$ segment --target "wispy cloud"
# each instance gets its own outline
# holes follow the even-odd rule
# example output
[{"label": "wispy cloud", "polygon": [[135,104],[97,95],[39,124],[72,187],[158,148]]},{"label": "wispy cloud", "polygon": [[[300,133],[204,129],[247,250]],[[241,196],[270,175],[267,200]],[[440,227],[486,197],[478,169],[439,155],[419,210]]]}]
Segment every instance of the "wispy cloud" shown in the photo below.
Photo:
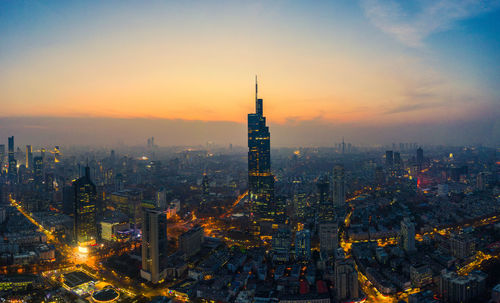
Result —
[{"label": "wispy cloud", "polygon": [[[398,40],[408,46],[413,47],[423,47],[425,38],[434,33],[444,31],[453,27],[457,21],[469,18],[490,11],[494,10],[500,7],[500,0],[409,0],[408,2],[391,0],[361,0],[361,5],[366,15],[373,24],[381,30],[393,36]],[[406,6],[411,6],[411,9],[404,9],[403,2]]]}]

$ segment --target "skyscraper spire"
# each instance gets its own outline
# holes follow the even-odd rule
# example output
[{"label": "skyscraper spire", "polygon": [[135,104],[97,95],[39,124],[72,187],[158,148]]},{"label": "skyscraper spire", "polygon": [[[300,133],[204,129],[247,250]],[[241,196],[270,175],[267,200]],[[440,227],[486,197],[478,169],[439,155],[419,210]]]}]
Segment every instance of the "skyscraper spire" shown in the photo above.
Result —
[{"label": "skyscraper spire", "polygon": [[255,89],[256,107],[256,114],[262,116],[263,114],[263,100],[258,98],[258,87],[257,74],[255,77]]},{"label": "skyscraper spire", "polygon": [[255,98],[257,102],[258,96],[258,86],[257,75],[255,75]]}]

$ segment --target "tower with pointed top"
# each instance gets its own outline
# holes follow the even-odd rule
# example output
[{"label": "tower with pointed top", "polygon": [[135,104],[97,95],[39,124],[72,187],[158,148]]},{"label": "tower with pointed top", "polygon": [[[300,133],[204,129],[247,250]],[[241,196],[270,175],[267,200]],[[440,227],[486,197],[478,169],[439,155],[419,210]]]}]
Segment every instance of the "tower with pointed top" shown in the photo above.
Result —
[{"label": "tower with pointed top", "polygon": [[248,165],[249,187],[249,208],[250,216],[257,222],[268,221],[272,220],[273,214],[273,209],[272,204],[274,200],[274,178],[271,172],[270,145],[270,134],[268,126],[266,126],[266,119],[263,115],[263,99],[258,99],[258,85],[256,76],[255,91],[256,112],[248,114]]}]

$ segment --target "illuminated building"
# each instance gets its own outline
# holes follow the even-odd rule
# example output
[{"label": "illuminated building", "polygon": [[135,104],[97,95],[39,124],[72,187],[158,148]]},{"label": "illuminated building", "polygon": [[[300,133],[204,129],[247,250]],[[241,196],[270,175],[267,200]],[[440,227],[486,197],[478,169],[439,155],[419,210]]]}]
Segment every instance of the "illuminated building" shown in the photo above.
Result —
[{"label": "illuminated building", "polygon": [[444,303],[445,302],[477,302],[473,299],[476,299],[485,293],[487,274],[479,271],[474,271],[467,275],[460,276],[455,272],[444,269],[441,273],[439,287],[439,292]]},{"label": "illuminated building", "polygon": [[456,258],[463,259],[468,257],[474,254],[475,250],[475,243],[473,237],[467,234],[452,234],[449,241],[450,245],[451,254]]},{"label": "illuminated building", "polygon": [[30,145],[26,145],[26,162],[25,164],[26,168],[32,170],[33,168],[33,159],[32,146]]},{"label": "illuminated building", "polygon": [[96,187],[90,179],[90,169],[87,165],[85,168],[85,175],[73,182],[73,187],[75,196],[74,219],[74,224],[75,240],[80,244],[96,242],[97,236],[96,209]]},{"label": "illuminated building", "polygon": [[330,220],[334,220],[334,209],[333,204],[329,198],[329,189],[330,185],[327,178],[324,176],[319,179],[317,185],[319,196],[319,217],[321,221]]},{"label": "illuminated building", "polygon": [[162,187],[157,191],[156,196],[156,207],[162,210],[167,209],[167,205],[166,190],[164,187]]},{"label": "illuminated building", "polygon": [[403,249],[407,252],[411,252],[415,251],[415,227],[414,223],[410,221],[410,219],[406,217],[401,221],[400,240],[400,244]]},{"label": "illuminated building", "polygon": [[326,252],[331,255],[337,248],[338,244],[338,224],[333,221],[319,223],[319,227],[320,251],[322,252]]},{"label": "illuminated building", "polygon": [[40,156],[36,156],[38,157],[34,157],[33,164],[33,172],[34,178],[35,188],[40,189],[42,188],[42,185],[44,181],[43,170],[43,158]]},{"label": "illuminated building", "polygon": [[202,199],[201,206],[206,206],[206,204],[207,204],[210,192],[209,182],[208,177],[206,173],[205,174],[204,172],[201,186],[202,188]]},{"label": "illuminated building", "polygon": [[17,162],[15,158],[14,149],[14,136],[12,136],[8,138],[8,178],[11,184],[17,183]]},{"label": "illuminated building", "polygon": [[311,237],[310,231],[307,229],[303,229],[305,230],[298,231],[296,232],[295,239],[295,256],[296,260],[309,260],[311,256],[311,249],[310,245]]},{"label": "illuminated building", "polygon": [[341,300],[356,299],[360,297],[360,293],[358,283],[358,276],[353,259],[343,259],[335,261],[335,288],[336,296],[337,300]]},{"label": "illuminated building", "polygon": [[179,244],[179,249],[188,257],[192,256],[196,254],[201,250],[201,246],[204,240],[204,231],[203,227],[199,226],[195,226],[186,232],[180,235],[178,240]]},{"label": "illuminated building", "polygon": [[167,250],[167,223],[166,214],[162,211],[151,209],[145,209],[143,213],[142,238],[142,262],[141,277],[153,283],[157,283],[164,279],[166,274],[167,256],[168,251]]},{"label": "illuminated building", "polygon": [[262,220],[271,219],[272,212],[272,204],[274,201],[274,177],[271,173],[270,142],[270,134],[268,126],[266,126],[266,119],[263,115],[263,100],[258,98],[258,87],[256,81],[256,96],[255,94],[256,109],[255,113],[248,114],[248,145],[249,149],[248,156],[249,193],[250,215],[258,221]]},{"label": "illuminated building", "polygon": [[294,181],[293,182],[293,198],[294,214],[297,219],[304,219],[306,216],[307,209],[308,205],[307,200],[307,196],[305,192],[302,187],[302,183],[300,181],[296,180]]},{"label": "illuminated building", "polygon": [[417,264],[419,265],[414,265],[410,266],[410,278],[413,286],[419,288],[432,283],[432,276],[433,274],[431,269],[429,265],[427,264]]},{"label": "illuminated building", "polygon": [[289,261],[289,254],[291,246],[291,234],[289,228],[280,228],[273,234],[272,239],[272,245],[273,259],[277,261]]},{"label": "illuminated building", "polygon": [[335,206],[340,208],[344,207],[345,203],[345,173],[344,166],[339,164],[334,167],[333,175],[334,195],[334,202]]}]

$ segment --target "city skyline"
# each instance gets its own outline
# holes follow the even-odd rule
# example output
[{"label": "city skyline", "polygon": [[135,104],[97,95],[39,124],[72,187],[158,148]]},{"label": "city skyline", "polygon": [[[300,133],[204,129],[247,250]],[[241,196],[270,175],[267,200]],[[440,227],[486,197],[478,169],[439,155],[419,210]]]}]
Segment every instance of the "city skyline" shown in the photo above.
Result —
[{"label": "city skyline", "polygon": [[[137,129],[126,129],[129,133],[151,128],[158,123],[186,129],[186,138],[171,138],[172,144],[190,144],[221,140],[208,136],[197,139],[198,123],[215,130],[219,124],[244,129],[245,113],[249,112],[250,79],[256,72],[265,84],[261,90],[267,101],[267,116],[279,128],[299,127],[305,131],[292,142],[276,142],[277,146],[306,145],[327,145],[344,135],[359,143],[375,136],[363,134],[376,127],[382,134],[371,144],[391,142],[391,128],[414,141],[435,144],[437,140],[429,135],[428,128],[435,129],[444,139],[458,127],[465,129],[461,144],[474,143],[493,144],[500,135],[497,83],[498,77],[498,1],[487,1],[480,5],[465,1],[413,1],[403,6],[395,2],[361,1],[347,4],[319,2],[312,6],[283,2],[197,3],[186,5],[167,2],[141,6],[128,2],[100,4],[96,10],[92,4],[1,2],[3,16],[0,27],[4,35],[0,50],[0,62],[5,68],[0,75],[0,97],[3,107],[0,132],[11,132],[4,124],[15,119],[30,137],[63,137],[51,123],[76,120],[100,123],[107,137],[103,141],[120,134],[115,128],[123,121],[131,121]],[[322,137],[311,142],[308,135],[322,129],[339,134],[330,138]],[[78,132],[78,125],[61,122],[66,131]],[[238,136],[234,134],[228,140],[244,146]],[[135,144],[140,140],[138,135],[124,143]]]}]

